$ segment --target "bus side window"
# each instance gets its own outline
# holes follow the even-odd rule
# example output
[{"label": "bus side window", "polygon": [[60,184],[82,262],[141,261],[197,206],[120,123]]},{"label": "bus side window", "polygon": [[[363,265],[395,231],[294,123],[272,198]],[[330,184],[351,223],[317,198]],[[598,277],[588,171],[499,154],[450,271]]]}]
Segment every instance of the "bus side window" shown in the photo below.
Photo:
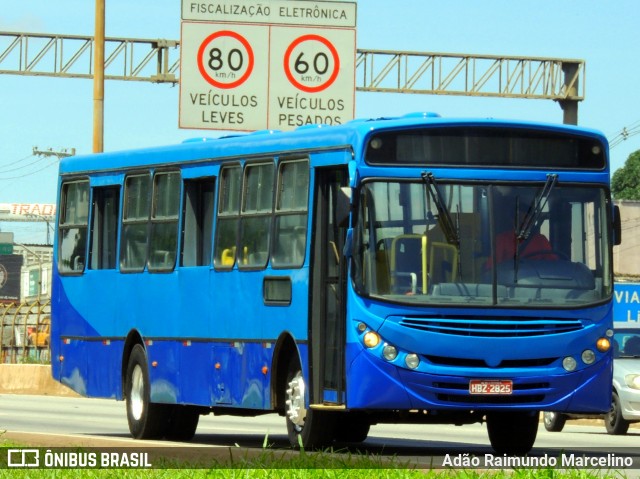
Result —
[{"label": "bus side window", "polygon": [[242,175],[242,170],[240,165],[224,166],[220,173],[217,219],[214,252],[214,265],[216,269],[230,269],[234,267],[238,231],[240,204],[240,198]]},{"label": "bus side window", "polygon": [[58,266],[60,273],[79,273],[84,271],[86,250],[89,206],[89,180],[80,180],[66,183],[62,185],[61,203],[62,207],[59,224]]},{"label": "bus side window", "polygon": [[271,262],[273,267],[301,267],[304,261],[306,246],[307,220],[309,183],[309,167],[308,160],[282,161],[279,167],[273,242]]},{"label": "bus side window", "polygon": [[269,253],[269,242],[273,209],[274,175],[274,165],[272,161],[268,163],[259,163],[246,165],[243,186],[243,198],[241,216],[241,222],[240,245],[241,244],[239,268],[264,268],[267,264]]},{"label": "bus side window", "polygon": [[93,188],[93,195],[91,236],[90,253],[90,269],[115,269],[117,264],[116,252],[117,254],[118,224],[120,208],[119,202],[120,198],[120,186]]},{"label": "bus side window", "polygon": [[168,271],[173,270],[176,260],[178,229],[178,221],[180,201],[180,172],[159,172],[154,175],[153,199],[150,232],[148,265],[149,271]]},{"label": "bus side window", "polygon": [[209,265],[211,261],[212,243],[212,234],[215,182],[215,178],[206,178],[193,180],[184,180],[184,204],[181,255],[181,266],[200,266]]},{"label": "bus side window", "polygon": [[147,256],[147,244],[149,213],[149,202],[150,178],[148,174],[138,174],[128,176],[125,181],[124,204],[120,261],[121,270],[128,272],[139,272],[144,270]]}]

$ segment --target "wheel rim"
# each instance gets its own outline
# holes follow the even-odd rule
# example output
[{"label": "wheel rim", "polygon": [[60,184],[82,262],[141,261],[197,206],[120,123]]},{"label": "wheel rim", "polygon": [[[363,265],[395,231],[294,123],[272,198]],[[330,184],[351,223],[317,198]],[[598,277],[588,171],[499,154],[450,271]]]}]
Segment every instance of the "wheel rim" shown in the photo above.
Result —
[{"label": "wheel rim", "polygon": [[286,397],[286,413],[289,420],[298,432],[302,430],[306,417],[307,411],[305,407],[305,383],[301,371],[298,372],[291,380],[288,385]]},{"label": "wheel rim", "polygon": [[132,371],[130,398],[130,408],[132,416],[136,421],[141,419],[144,409],[144,378],[142,368],[137,364]]},{"label": "wheel rim", "polygon": [[551,426],[551,425],[555,419],[556,415],[556,413],[554,412],[545,412],[543,418],[544,418],[544,422],[547,426]]}]

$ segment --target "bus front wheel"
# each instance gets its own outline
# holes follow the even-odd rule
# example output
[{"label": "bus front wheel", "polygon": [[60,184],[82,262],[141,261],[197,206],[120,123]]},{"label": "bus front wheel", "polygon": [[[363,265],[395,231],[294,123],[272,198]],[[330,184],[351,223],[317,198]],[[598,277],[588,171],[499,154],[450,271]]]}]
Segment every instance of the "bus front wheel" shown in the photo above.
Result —
[{"label": "bus front wheel", "polygon": [[309,449],[321,448],[330,444],[333,439],[333,417],[326,412],[306,408],[306,386],[299,362],[295,358],[289,365],[285,390],[285,413],[288,436],[291,446]]},{"label": "bus front wheel", "polygon": [[141,345],[137,344],[132,349],[127,368],[125,385],[127,417],[130,431],[133,437],[137,439],[144,439],[161,438],[164,434],[167,427],[166,405],[150,402],[150,385],[147,361],[145,350]]},{"label": "bus front wheel", "polygon": [[517,411],[515,412],[496,412],[488,413],[486,418],[488,433],[491,445],[496,452],[500,454],[515,455],[524,455],[530,451],[536,439],[539,420],[539,412]]},{"label": "bus front wheel", "polygon": [[544,425],[546,430],[550,432],[561,432],[565,425],[568,416],[558,412],[545,411],[543,414],[543,419]]}]

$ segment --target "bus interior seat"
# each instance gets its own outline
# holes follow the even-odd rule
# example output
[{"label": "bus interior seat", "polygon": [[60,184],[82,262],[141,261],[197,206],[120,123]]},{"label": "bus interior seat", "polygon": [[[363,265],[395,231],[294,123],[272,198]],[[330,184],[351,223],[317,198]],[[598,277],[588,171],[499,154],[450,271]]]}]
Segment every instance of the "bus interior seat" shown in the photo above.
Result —
[{"label": "bus interior seat", "polygon": [[416,292],[417,284],[422,283],[423,273],[423,264],[425,260],[422,253],[423,249],[423,241],[426,245],[426,239],[423,235],[415,234],[402,234],[392,239],[390,264],[392,293],[397,293]]},{"label": "bus interior seat", "polygon": [[457,276],[458,262],[459,261],[457,248],[454,245],[442,242],[429,242],[429,275],[430,281],[434,284],[445,282],[454,282]]},{"label": "bus interior seat", "polygon": [[235,259],[235,253],[236,247],[234,246],[232,247],[223,249],[222,253],[221,254],[220,262],[222,266],[233,266]]}]

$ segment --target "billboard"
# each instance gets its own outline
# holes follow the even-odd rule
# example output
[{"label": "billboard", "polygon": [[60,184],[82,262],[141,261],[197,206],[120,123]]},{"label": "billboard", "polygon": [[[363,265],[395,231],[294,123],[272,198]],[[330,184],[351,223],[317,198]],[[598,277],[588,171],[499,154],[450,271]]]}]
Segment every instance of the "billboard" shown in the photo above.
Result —
[{"label": "billboard", "polygon": [[614,286],[614,322],[627,322],[640,324],[640,283],[626,283],[616,282]]},{"label": "billboard", "polygon": [[12,254],[10,255],[0,255],[0,302],[16,302],[20,300],[21,286],[21,270],[23,262],[23,256]]},{"label": "billboard", "polygon": [[56,204],[30,203],[0,203],[0,221],[13,221],[36,222],[51,222],[55,221],[56,209]]}]

